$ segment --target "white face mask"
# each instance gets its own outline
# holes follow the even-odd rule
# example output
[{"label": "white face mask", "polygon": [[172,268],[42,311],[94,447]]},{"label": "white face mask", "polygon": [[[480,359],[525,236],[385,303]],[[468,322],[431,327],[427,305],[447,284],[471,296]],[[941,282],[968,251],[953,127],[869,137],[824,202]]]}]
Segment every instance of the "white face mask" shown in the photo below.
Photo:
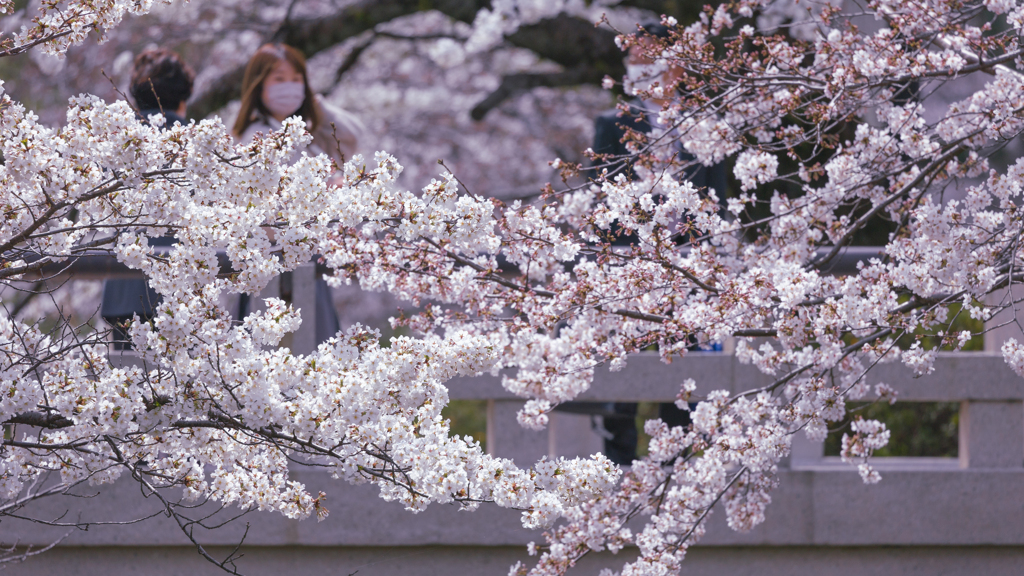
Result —
[{"label": "white face mask", "polygon": [[305,85],[301,82],[284,82],[271,85],[266,87],[263,100],[264,106],[276,117],[285,117],[290,116],[297,112],[302,105],[305,99]]},{"label": "white face mask", "polygon": [[650,64],[631,64],[627,63],[623,86],[626,93],[630,95],[634,95],[641,90],[645,91],[650,90],[655,82],[663,86],[662,76],[668,69],[667,65],[658,63]]}]

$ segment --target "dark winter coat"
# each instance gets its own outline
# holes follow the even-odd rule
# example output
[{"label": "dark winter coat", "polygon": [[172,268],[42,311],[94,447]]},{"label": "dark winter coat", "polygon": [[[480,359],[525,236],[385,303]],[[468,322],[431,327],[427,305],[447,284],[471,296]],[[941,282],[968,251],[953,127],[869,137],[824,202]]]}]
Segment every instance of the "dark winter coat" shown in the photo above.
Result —
[{"label": "dark winter coat", "polygon": [[[635,179],[631,164],[627,165],[629,152],[623,140],[627,127],[637,132],[646,134],[651,132],[651,124],[647,118],[652,113],[647,111],[638,103],[630,103],[629,113],[621,115],[617,109],[604,112],[595,119],[595,134],[592,149],[596,154],[609,154],[618,158],[608,168],[610,174],[623,167],[628,178]],[[698,188],[710,188],[715,190],[719,198],[724,200],[727,184],[725,167],[722,163],[709,167],[700,165],[689,168],[684,176]],[[680,148],[679,157],[682,162],[694,161],[694,157]],[[593,176],[597,175],[595,169]]]},{"label": "dark winter coat", "polygon": [[[133,279],[129,280],[107,280],[104,285],[103,296],[100,313],[102,317],[109,323],[126,321],[136,314],[143,320],[147,320],[155,316],[155,308],[160,302],[160,296],[142,279]],[[173,126],[175,122],[186,124],[186,120],[173,112],[163,111],[166,120],[164,128]],[[170,237],[162,237],[149,239],[150,246],[170,246],[174,243],[174,239]],[[144,120],[153,114],[162,113],[157,109],[140,110],[139,114]]]}]

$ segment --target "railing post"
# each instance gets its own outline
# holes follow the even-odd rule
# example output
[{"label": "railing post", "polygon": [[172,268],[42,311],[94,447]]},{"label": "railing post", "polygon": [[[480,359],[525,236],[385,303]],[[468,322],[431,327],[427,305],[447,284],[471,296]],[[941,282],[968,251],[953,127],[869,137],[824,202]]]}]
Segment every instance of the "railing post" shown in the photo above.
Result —
[{"label": "railing post", "polygon": [[985,401],[967,400],[961,402],[959,417],[959,441],[958,456],[962,468],[1024,468],[1024,403],[1017,401]]},{"label": "railing post", "polygon": [[1024,287],[1019,284],[1014,284],[991,293],[985,297],[985,303],[991,306],[1010,305],[1010,307],[996,315],[985,323],[984,344],[984,351],[989,352],[999,353],[1004,342],[1010,338],[1015,338],[1019,343],[1022,339],[1021,329],[1016,321],[1018,310],[1018,305],[1013,303],[1024,299]]},{"label": "railing post", "polygon": [[291,285],[292,290],[291,299],[294,308],[301,311],[302,324],[298,331],[292,335],[290,348],[293,354],[310,354],[317,348],[317,325],[320,320],[317,315],[316,296],[316,263],[309,262],[298,267],[292,272]]},{"label": "railing post", "polygon": [[550,426],[542,431],[529,430],[520,426],[516,419],[516,415],[523,405],[523,400],[513,399],[509,400],[488,400],[487,409],[487,452],[493,456],[515,460],[520,466],[528,466],[550,453]]},{"label": "railing post", "polygon": [[[267,310],[263,299],[270,298],[282,298],[282,280],[281,276],[277,276],[269,281],[267,285],[260,292],[250,295],[249,306],[249,313],[256,312],[261,312]],[[286,334],[282,340],[281,346],[286,346],[290,345],[290,339],[291,335]],[[266,350],[270,347],[264,347]]]},{"label": "railing post", "polygon": [[576,457],[588,457],[598,452],[603,452],[603,439],[594,429],[596,416],[555,411],[549,414],[550,419],[548,436],[549,440],[549,446],[548,453],[553,456]]},{"label": "railing post", "polygon": [[789,458],[789,464],[791,468],[795,468],[819,465],[822,463],[824,456],[824,442],[817,442],[809,440],[803,430],[801,430],[792,435],[791,448],[791,452]]}]

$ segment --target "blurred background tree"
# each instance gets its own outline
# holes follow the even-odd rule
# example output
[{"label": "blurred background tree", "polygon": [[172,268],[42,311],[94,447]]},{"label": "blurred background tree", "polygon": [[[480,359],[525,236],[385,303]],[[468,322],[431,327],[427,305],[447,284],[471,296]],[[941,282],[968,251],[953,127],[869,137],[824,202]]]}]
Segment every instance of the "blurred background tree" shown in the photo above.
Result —
[{"label": "blurred background tree", "polygon": [[[593,25],[603,14],[618,30],[634,31],[636,24],[668,13],[684,21],[696,18],[701,3],[588,1],[512,2],[469,0],[235,0],[212,2],[179,2],[142,17],[130,18],[110,32],[107,43],[87,42],[70,50],[64,60],[34,52],[0,61],[0,74],[12,96],[37,112],[46,124],[60,125],[68,97],[85,92],[116,100],[126,88],[133,55],[156,44],[179,52],[198,72],[195,95],[189,102],[188,117],[199,119],[218,113],[227,123],[234,119],[244,65],[262,42],[280,41],[301,49],[310,61],[310,77],[315,89],[332,102],[358,115],[369,126],[370,138],[360,146],[367,155],[384,148],[405,165],[404,185],[416,189],[438,173],[436,160],[441,157],[473,193],[505,198],[533,195],[555,175],[547,163],[556,157],[579,163],[591,142],[593,117],[614,105],[616,93],[599,88],[605,75],[620,79],[625,70],[612,28]],[[34,13],[34,0],[20,0],[14,5],[23,18]],[[24,24],[16,17],[4,21],[10,30]],[[498,30],[485,22],[487,15],[497,15]]]}]

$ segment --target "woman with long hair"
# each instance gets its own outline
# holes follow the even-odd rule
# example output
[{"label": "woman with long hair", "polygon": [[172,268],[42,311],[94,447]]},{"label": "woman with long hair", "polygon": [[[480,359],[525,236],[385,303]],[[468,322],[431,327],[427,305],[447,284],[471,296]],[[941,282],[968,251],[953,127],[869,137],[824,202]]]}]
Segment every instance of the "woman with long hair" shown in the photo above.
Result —
[{"label": "woman with long hair", "polygon": [[283,44],[270,43],[261,46],[250,60],[243,76],[241,106],[232,131],[241,142],[248,142],[257,132],[268,133],[278,129],[286,118],[298,115],[305,121],[307,130],[312,134],[314,140],[307,150],[311,154],[325,153],[340,164],[352,157],[357,151],[360,137],[365,131],[361,122],[350,113],[328,104],[310,89],[305,58],[299,50]]},{"label": "woman with long hair", "polygon": [[[325,153],[339,165],[353,156],[357,151],[359,136],[365,131],[360,121],[349,113],[329,105],[310,89],[304,55],[295,48],[281,44],[265,44],[258,49],[247,65],[243,78],[241,104],[232,132],[240,142],[248,142],[259,132],[267,134],[280,128],[284,120],[295,115],[302,117],[314,140],[305,150],[310,154]],[[316,342],[324,342],[339,331],[339,322],[328,285],[319,277],[316,283]],[[239,318],[244,318],[250,310],[252,300],[244,293],[239,303]],[[296,151],[292,161],[298,160],[301,152]]]}]

